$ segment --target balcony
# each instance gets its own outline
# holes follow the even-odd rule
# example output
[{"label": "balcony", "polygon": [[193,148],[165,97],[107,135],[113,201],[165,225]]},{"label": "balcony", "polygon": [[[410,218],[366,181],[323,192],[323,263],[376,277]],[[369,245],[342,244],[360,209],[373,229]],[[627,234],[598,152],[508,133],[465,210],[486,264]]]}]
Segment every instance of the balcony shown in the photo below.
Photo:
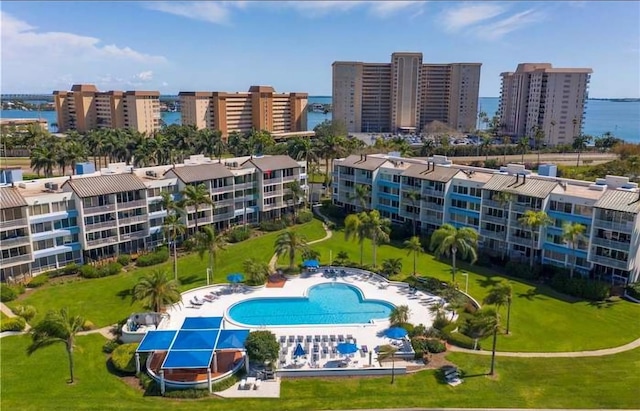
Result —
[{"label": "balcony", "polygon": [[102,214],[115,211],[115,204],[107,204],[105,205],[86,207],[85,206],[83,210],[85,215]]},{"label": "balcony", "polygon": [[119,222],[120,225],[128,225],[136,223],[140,223],[147,222],[148,218],[146,214],[145,215],[141,215],[123,218],[119,218],[118,222]]},{"label": "balcony", "polygon": [[281,196],[283,195],[283,190],[274,190],[276,191],[272,191],[263,193],[263,197],[265,198]]},{"label": "balcony", "polygon": [[87,247],[95,247],[104,245],[113,244],[118,242],[118,240],[117,236],[112,236],[110,237],[93,240],[87,240],[86,243]]},{"label": "balcony", "polygon": [[482,201],[482,206],[483,206],[504,210],[508,209],[508,204],[503,205],[497,201],[483,198]]},{"label": "balcony", "polygon": [[482,237],[495,239],[499,240],[504,241],[504,233],[502,232],[493,231],[482,228],[480,230],[480,234]]},{"label": "balcony", "polygon": [[280,177],[274,177],[276,178],[264,179],[263,181],[263,185],[277,184],[282,182],[282,178]]},{"label": "balcony", "polygon": [[432,202],[422,202],[421,204],[421,208],[425,208],[427,209],[441,211],[444,209],[444,205],[443,204],[439,204]]},{"label": "balcony", "polygon": [[245,183],[236,184],[233,186],[234,190],[236,190],[249,189],[254,187],[255,183],[253,182],[247,182]]},{"label": "balcony", "polygon": [[119,210],[144,207],[148,204],[147,203],[146,199],[139,199],[141,200],[137,200],[125,202],[118,202],[118,208]]},{"label": "balcony", "polygon": [[619,269],[624,270],[629,270],[629,260],[620,260],[602,256],[596,255],[592,255],[589,259],[589,261],[602,265]]},{"label": "balcony", "polygon": [[29,236],[22,236],[18,237],[10,238],[0,240],[0,249],[7,249],[21,246],[25,245],[29,245],[31,241]]},{"label": "balcony", "polygon": [[228,206],[234,206],[236,199],[232,198],[230,199],[226,199],[222,200],[214,201],[214,206],[216,209]]},{"label": "balcony", "polygon": [[511,207],[511,211],[514,212],[523,213],[528,210],[536,210],[538,209],[533,207],[529,204],[524,204],[512,203]]},{"label": "balcony", "polygon": [[[524,237],[511,234],[508,238],[509,238],[509,242],[530,246],[532,242],[531,238]],[[537,246],[537,240],[536,242],[536,248]]]},{"label": "balcony", "polygon": [[444,218],[433,215],[427,214],[420,218],[420,221],[422,221],[433,224],[438,225],[442,225],[443,223],[443,219]]},{"label": "balcony", "polygon": [[598,237],[591,238],[591,244],[609,248],[611,248],[627,252],[630,250],[630,242],[623,242],[614,240],[610,240]]},{"label": "balcony", "polygon": [[422,189],[422,195],[425,196],[430,196],[428,195],[439,197],[444,197],[444,191],[434,189],[434,188],[427,187]]},{"label": "balcony", "polygon": [[148,234],[146,230],[142,230],[138,231],[120,235],[121,239],[121,241],[125,241],[135,239],[145,238]]},{"label": "balcony", "polygon": [[86,224],[85,227],[84,231],[86,232],[95,231],[102,229],[109,228],[115,228],[116,226],[116,221],[114,220],[110,220],[112,221],[108,221],[91,224]]},{"label": "balcony", "polygon": [[214,194],[219,193],[230,192],[234,191],[235,188],[238,188],[231,185],[227,185],[225,186],[212,188],[210,189],[210,193]]},{"label": "balcony", "polygon": [[483,214],[481,218],[483,222],[491,222],[496,224],[503,225],[503,226],[507,224],[507,219],[504,217],[499,217],[491,215]]},{"label": "balcony", "polygon": [[299,174],[293,174],[295,175],[288,176],[284,176],[282,179],[283,182],[285,183],[292,182],[300,178]]},{"label": "balcony", "polygon": [[19,218],[21,219],[8,220],[4,221],[0,221],[0,229],[7,229],[17,227],[25,227],[29,226],[27,218]]},{"label": "balcony", "polygon": [[609,230],[627,233],[632,233],[634,228],[634,222],[615,222],[607,220],[604,220],[596,218],[593,223],[594,227],[599,228],[609,229]]},{"label": "balcony", "polygon": [[11,265],[29,262],[33,260],[32,254],[28,253],[30,254],[25,254],[18,256],[3,258],[0,260],[0,264],[4,267]]}]

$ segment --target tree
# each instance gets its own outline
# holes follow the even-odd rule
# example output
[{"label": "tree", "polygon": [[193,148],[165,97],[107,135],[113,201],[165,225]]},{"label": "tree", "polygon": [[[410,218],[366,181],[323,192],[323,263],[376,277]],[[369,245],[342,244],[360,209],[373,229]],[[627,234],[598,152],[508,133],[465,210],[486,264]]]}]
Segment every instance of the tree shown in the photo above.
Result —
[{"label": "tree", "polygon": [[360,265],[364,265],[363,264],[364,241],[367,237],[367,228],[364,223],[363,218],[367,214],[363,212],[359,214],[351,214],[346,217],[344,222],[345,228],[345,240],[348,241],[352,239],[358,241],[360,245]]},{"label": "tree", "polygon": [[506,158],[508,146],[511,144],[511,136],[504,134],[502,135],[503,151],[503,156],[504,156],[503,161],[506,165],[507,162]]},{"label": "tree", "polygon": [[[335,259],[335,263],[338,265],[341,265],[348,261],[349,261],[349,256],[347,252],[345,251],[339,251]],[[334,262],[330,262],[330,266],[332,263]]]},{"label": "tree", "polygon": [[276,254],[279,257],[288,255],[289,259],[289,268],[294,269],[296,254],[298,251],[302,252],[308,247],[306,239],[304,236],[294,231],[289,230],[282,233],[277,237],[274,245]]},{"label": "tree", "polygon": [[396,307],[390,312],[389,319],[391,326],[399,326],[405,324],[409,322],[410,310],[407,305],[401,305]]},{"label": "tree", "polygon": [[540,125],[536,125],[532,127],[533,139],[534,139],[535,147],[537,151],[537,161],[538,167],[540,164],[540,156],[541,146],[544,142],[545,138],[545,134],[543,129]]},{"label": "tree", "polygon": [[272,363],[277,361],[279,353],[280,347],[275,335],[271,331],[265,330],[260,331],[254,331],[249,334],[245,342],[245,347],[248,357],[252,360],[263,363]]},{"label": "tree", "polygon": [[578,155],[577,157],[577,161],[576,166],[579,166],[581,153],[583,151],[587,148],[587,144],[592,141],[592,137],[588,135],[581,134],[576,136],[575,136],[572,144],[572,148],[576,150]]},{"label": "tree", "polygon": [[501,259],[504,260],[507,249],[508,228],[509,226],[508,222],[509,218],[510,206],[511,202],[515,199],[515,195],[511,193],[500,191],[494,196],[494,200],[502,207],[504,216],[504,243],[502,248]]},{"label": "tree", "polygon": [[417,210],[419,210],[418,204],[423,200],[421,193],[417,190],[412,189],[404,194],[405,198],[409,201],[414,211],[414,218],[412,218],[412,222],[413,236],[416,236],[417,226],[417,220],[419,220],[419,212],[417,217],[417,219],[415,215]]},{"label": "tree", "polygon": [[365,228],[365,233],[372,243],[373,255],[373,265],[375,268],[377,262],[376,253],[378,244],[389,242],[390,229],[391,223],[388,218],[382,218],[378,210],[373,210],[368,213],[364,213],[363,223]]},{"label": "tree", "polygon": [[140,278],[133,288],[132,296],[132,300],[142,302],[146,309],[151,309],[155,312],[160,312],[166,305],[173,304],[181,300],[181,295],[179,289],[179,283],[175,280],[170,279],[165,271],[158,269]]},{"label": "tree", "polygon": [[524,214],[518,221],[521,225],[529,230],[531,237],[530,263],[530,267],[533,268],[534,262],[534,257],[537,240],[536,235],[536,231],[550,224],[551,220],[545,212],[543,211],[526,210]]},{"label": "tree", "polygon": [[496,352],[497,336],[500,326],[500,317],[498,311],[489,310],[484,311],[484,315],[486,315],[487,327],[491,329],[493,335],[491,363],[489,375],[493,376],[495,372],[495,357]]},{"label": "tree", "polygon": [[39,176],[42,170],[45,177],[51,177],[53,174],[53,169],[56,164],[56,157],[55,153],[50,145],[44,144],[33,148],[31,151],[31,157],[30,166]]},{"label": "tree", "polygon": [[370,197],[371,195],[371,189],[369,185],[365,184],[356,184],[354,188],[353,194],[348,194],[348,200],[357,202],[364,211],[369,210],[369,206],[371,201]]},{"label": "tree", "polygon": [[168,242],[170,242],[173,250],[174,264],[174,280],[178,281],[177,248],[177,240],[178,236],[182,236],[186,231],[186,226],[182,222],[179,215],[175,214],[169,214],[164,219],[162,228],[164,235]]},{"label": "tree", "polygon": [[483,135],[480,143],[480,147],[482,151],[485,155],[485,161],[489,160],[488,159],[488,154],[490,145],[491,147],[492,141],[492,137],[488,135]]},{"label": "tree", "polygon": [[297,217],[297,209],[300,202],[302,200],[306,203],[305,192],[301,185],[299,180],[295,179],[293,182],[287,183],[285,187],[289,192],[284,196],[285,201],[291,201],[292,203],[294,218],[294,222]]},{"label": "tree", "polygon": [[181,206],[186,209],[189,207],[193,207],[195,212],[194,220],[196,233],[198,230],[198,215],[200,206],[205,205],[214,206],[209,191],[204,183],[201,183],[197,185],[187,185],[182,192],[182,197]]},{"label": "tree", "polygon": [[510,315],[513,293],[512,285],[508,282],[502,282],[491,288],[486,296],[483,301],[484,304],[493,305],[497,307],[495,308],[499,311],[502,306],[507,306],[507,315],[506,334],[510,334]]},{"label": "tree", "polygon": [[220,253],[226,249],[226,242],[223,236],[217,235],[216,234],[213,226],[204,226],[201,231],[197,232],[195,236],[196,242],[196,249],[200,258],[204,258],[204,252],[208,253],[209,261],[209,267],[212,275],[214,272],[214,266]]},{"label": "tree", "polygon": [[468,227],[456,228],[449,224],[444,224],[432,234],[430,247],[437,257],[444,255],[447,256],[451,255],[452,259],[452,282],[455,283],[456,261],[456,256],[459,251],[463,259],[470,258],[473,264],[477,259],[477,250],[478,234],[476,230]]},{"label": "tree", "polygon": [[414,236],[404,242],[404,247],[408,250],[408,254],[413,254],[413,274],[415,277],[417,272],[416,268],[417,258],[419,254],[424,252],[421,242],[419,237]]},{"label": "tree", "polygon": [[243,266],[244,271],[247,276],[247,283],[252,286],[263,285],[266,281],[270,273],[268,264],[255,258],[251,258],[244,261]]},{"label": "tree", "polygon": [[70,383],[74,383],[74,361],[73,356],[74,352],[76,335],[81,331],[85,322],[84,318],[80,316],[70,314],[67,308],[63,308],[59,311],[49,311],[46,315],[44,319],[40,322],[31,330],[32,342],[27,349],[27,354],[30,355],[41,348],[57,343],[64,343],[68,357],[70,376]]},{"label": "tree", "polygon": [[432,139],[425,139],[422,146],[420,150],[420,155],[424,157],[432,157],[436,147],[435,141]]},{"label": "tree", "polygon": [[391,384],[395,383],[395,355],[398,349],[398,348],[391,345],[384,345],[379,347],[378,354],[378,361],[382,367],[382,361],[390,358],[392,361],[392,365]]},{"label": "tree", "polygon": [[521,159],[521,163],[524,164],[524,155],[526,154],[527,150],[529,147],[529,140],[527,137],[523,137],[518,140],[518,147],[520,150],[522,158]]},{"label": "tree", "polygon": [[586,230],[586,226],[578,223],[564,223],[562,228],[563,230],[562,236],[563,240],[569,244],[572,250],[573,262],[570,266],[570,278],[573,278],[574,272],[575,267],[577,259],[576,250],[579,244],[585,240],[584,235]]},{"label": "tree", "polygon": [[402,258],[390,258],[382,261],[382,270],[380,271],[388,277],[401,273],[402,268]]}]

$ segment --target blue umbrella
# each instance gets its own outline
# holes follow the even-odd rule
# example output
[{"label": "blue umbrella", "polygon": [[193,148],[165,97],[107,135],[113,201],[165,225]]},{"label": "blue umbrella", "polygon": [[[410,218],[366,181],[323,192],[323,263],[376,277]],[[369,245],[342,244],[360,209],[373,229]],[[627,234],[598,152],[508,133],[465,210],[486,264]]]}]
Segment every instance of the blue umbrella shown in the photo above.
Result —
[{"label": "blue umbrella", "polygon": [[303,267],[308,268],[318,268],[319,266],[319,261],[317,260],[307,260],[303,261]]},{"label": "blue umbrella", "polygon": [[293,354],[295,356],[293,357],[298,357],[306,355],[306,351],[303,348],[301,344],[298,344]]},{"label": "blue umbrella", "polygon": [[404,328],[398,327],[390,327],[385,333],[385,334],[388,338],[395,339],[402,339],[407,336],[408,332]]},{"label": "blue umbrella", "polygon": [[356,344],[350,343],[341,343],[337,345],[337,351],[341,354],[350,354],[354,353],[358,351]]},{"label": "blue umbrella", "polygon": [[238,283],[242,281],[243,281],[244,277],[243,274],[239,273],[232,273],[227,276],[227,280],[232,283]]}]

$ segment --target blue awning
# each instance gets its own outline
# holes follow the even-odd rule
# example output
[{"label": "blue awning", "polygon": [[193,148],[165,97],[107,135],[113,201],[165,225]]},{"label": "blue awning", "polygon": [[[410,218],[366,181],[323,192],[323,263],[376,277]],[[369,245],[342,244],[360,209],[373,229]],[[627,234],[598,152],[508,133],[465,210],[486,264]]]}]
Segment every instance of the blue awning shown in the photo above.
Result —
[{"label": "blue awning", "polygon": [[177,330],[163,330],[161,331],[151,331],[147,332],[137,349],[137,352],[148,352],[155,351],[168,350],[171,346],[177,333]]},{"label": "blue awning", "polygon": [[307,260],[303,261],[303,267],[310,268],[318,268],[319,266],[319,261],[317,260]]},{"label": "blue awning", "polygon": [[249,330],[221,330],[216,347],[216,349],[243,349],[246,340],[249,334]]},{"label": "blue awning", "polygon": [[188,368],[208,368],[211,362],[214,350],[170,350],[163,363],[162,368],[165,369]]},{"label": "blue awning", "polygon": [[184,321],[181,328],[183,330],[198,330],[213,329],[217,329],[221,328],[222,317],[187,317]]},{"label": "blue awning", "polygon": [[173,350],[193,350],[214,349],[218,336],[219,330],[180,330],[171,348]]}]

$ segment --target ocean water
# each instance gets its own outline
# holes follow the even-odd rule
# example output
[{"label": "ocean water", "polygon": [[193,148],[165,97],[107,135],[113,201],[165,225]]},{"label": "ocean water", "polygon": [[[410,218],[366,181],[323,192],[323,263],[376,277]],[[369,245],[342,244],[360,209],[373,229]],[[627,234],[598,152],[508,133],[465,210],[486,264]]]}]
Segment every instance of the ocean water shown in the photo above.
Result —
[{"label": "ocean water", "polygon": [[[640,102],[617,102],[601,100],[589,100],[586,109],[584,133],[594,136],[599,136],[608,131],[612,132],[615,136],[630,142],[640,143]],[[43,118],[48,121],[51,131],[56,131],[50,126],[56,121],[56,113],[52,111],[42,111],[0,110],[0,118]],[[479,98],[479,110],[486,111],[490,118],[497,110],[499,98]],[[331,113],[326,114],[322,113],[308,112],[307,129],[311,130],[323,121],[331,119]],[[168,124],[180,124],[180,112],[162,112],[162,119]],[[331,96],[309,96],[309,103],[331,104]]]}]

